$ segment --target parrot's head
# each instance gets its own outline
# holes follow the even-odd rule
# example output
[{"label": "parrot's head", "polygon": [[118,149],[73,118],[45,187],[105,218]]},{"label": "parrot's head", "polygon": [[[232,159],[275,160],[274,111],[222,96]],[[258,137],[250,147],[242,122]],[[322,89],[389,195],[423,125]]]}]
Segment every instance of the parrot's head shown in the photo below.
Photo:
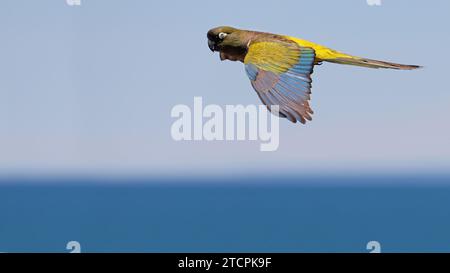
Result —
[{"label": "parrot's head", "polygon": [[247,52],[248,39],[246,39],[248,31],[241,30],[231,27],[225,26],[210,29],[207,34],[208,42],[208,46],[212,52],[220,52],[220,59],[225,60],[227,59],[233,61],[243,61]]}]

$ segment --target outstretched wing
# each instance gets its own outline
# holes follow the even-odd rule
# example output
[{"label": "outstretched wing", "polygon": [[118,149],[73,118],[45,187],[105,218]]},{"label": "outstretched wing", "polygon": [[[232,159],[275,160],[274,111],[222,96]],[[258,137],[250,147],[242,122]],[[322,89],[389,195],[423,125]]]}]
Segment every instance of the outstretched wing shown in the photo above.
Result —
[{"label": "outstretched wing", "polygon": [[311,119],[312,110],[309,105],[311,91],[311,79],[310,75],[313,71],[315,56],[314,48],[302,47],[293,42],[272,40],[274,41],[255,41],[251,43],[244,61],[246,72],[251,81],[252,86],[256,91],[262,102],[271,110],[271,105],[279,105],[280,116],[285,117],[294,123],[298,121],[303,123]]}]

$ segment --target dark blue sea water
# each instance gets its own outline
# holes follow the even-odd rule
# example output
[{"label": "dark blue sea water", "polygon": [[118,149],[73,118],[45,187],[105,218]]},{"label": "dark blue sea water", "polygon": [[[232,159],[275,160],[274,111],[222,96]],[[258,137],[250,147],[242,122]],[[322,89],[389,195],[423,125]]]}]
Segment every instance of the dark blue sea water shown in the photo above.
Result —
[{"label": "dark blue sea water", "polygon": [[382,252],[450,252],[450,176],[423,176],[418,177],[396,176],[338,177],[320,177],[298,178],[294,177],[198,179],[177,179],[135,178],[105,179],[93,178],[11,179],[3,178],[0,184],[0,252],[68,252],[65,245],[70,241],[79,241],[82,252],[367,252],[366,243],[373,240],[380,242]]}]

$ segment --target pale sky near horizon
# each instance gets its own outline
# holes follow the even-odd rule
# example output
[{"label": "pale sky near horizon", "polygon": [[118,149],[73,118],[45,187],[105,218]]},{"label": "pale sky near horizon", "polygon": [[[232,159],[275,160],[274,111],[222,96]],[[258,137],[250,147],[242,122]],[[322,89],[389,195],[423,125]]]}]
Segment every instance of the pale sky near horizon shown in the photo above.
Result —
[{"label": "pale sky near horizon", "polygon": [[[450,11],[450,1],[383,1],[381,6],[368,6],[365,0],[337,1],[209,1],[163,1],[81,0],[81,6],[68,6],[64,0],[27,1],[23,0],[3,0],[0,12],[0,174],[67,173],[143,173],[147,174],[214,173],[319,173],[339,171],[364,172],[445,172],[450,170],[450,95],[447,79]],[[241,63],[219,62],[219,56],[208,51],[206,30],[219,25],[227,25],[300,37],[355,55],[402,63],[424,65],[424,69],[413,71],[376,70],[327,64],[314,68],[311,106],[315,112],[313,120],[305,126],[280,120],[280,150],[271,153],[259,152],[259,142],[174,142],[169,133],[174,120],[170,115],[171,108],[178,104],[193,105],[194,96],[202,96],[205,104],[259,104],[259,100],[249,83]]]}]

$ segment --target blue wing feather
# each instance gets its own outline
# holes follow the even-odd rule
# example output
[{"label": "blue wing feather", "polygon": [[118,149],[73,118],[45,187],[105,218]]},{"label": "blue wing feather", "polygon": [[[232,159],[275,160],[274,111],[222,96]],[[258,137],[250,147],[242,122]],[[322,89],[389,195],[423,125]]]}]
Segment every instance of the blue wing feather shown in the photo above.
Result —
[{"label": "blue wing feather", "polygon": [[[279,105],[280,115],[287,118],[293,122],[299,121],[303,123],[307,120],[311,120],[311,115],[313,112],[310,107],[308,101],[310,98],[312,81],[310,76],[313,72],[315,53],[312,48],[299,47],[300,54],[297,64],[292,67],[287,71],[281,74],[277,74],[269,70],[261,69],[251,63],[246,64],[245,68],[247,75],[251,81],[253,87],[257,92],[263,103],[267,105],[270,111],[272,105]],[[259,67],[265,67],[260,65]]]}]

